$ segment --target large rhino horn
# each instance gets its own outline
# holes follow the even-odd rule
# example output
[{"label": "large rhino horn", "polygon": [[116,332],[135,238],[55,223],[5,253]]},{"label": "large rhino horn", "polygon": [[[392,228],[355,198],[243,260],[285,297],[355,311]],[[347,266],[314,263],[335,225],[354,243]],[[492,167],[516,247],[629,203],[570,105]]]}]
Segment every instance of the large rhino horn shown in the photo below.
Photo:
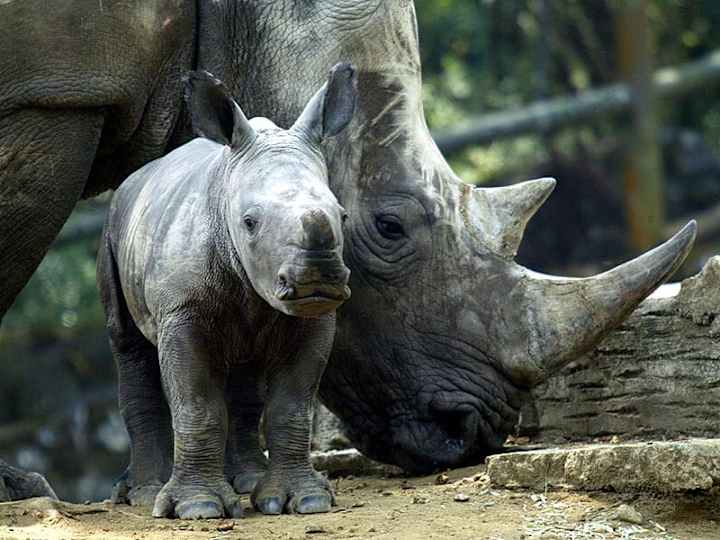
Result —
[{"label": "large rhino horn", "polygon": [[506,259],[512,259],[516,254],[521,242],[527,223],[549,196],[556,185],[556,180],[552,178],[540,178],[505,187],[489,188],[474,188],[473,193],[473,201],[478,207],[473,214],[480,217],[475,224],[481,231],[483,238],[483,243],[496,254]]},{"label": "large rhino horn", "polygon": [[501,320],[504,328],[513,328],[498,351],[513,377],[528,384],[536,384],[574,358],[590,349],[610,329],[619,323],[645,298],[676,271],[691,250],[696,232],[696,223],[691,221],[673,237],[661,245],[637,258],[599,275],[580,279],[555,277],[536,273],[516,265],[515,270],[521,273],[501,310]]}]

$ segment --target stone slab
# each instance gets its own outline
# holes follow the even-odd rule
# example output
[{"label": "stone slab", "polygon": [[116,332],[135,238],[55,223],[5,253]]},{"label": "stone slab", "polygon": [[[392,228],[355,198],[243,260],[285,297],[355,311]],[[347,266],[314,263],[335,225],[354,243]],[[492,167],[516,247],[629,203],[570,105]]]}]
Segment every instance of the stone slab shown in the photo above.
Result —
[{"label": "stone slab", "polygon": [[353,448],[349,449],[324,451],[311,453],[311,460],[314,468],[319,471],[325,472],[328,476],[332,478],[351,475],[358,476],[385,476],[390,477],[403,475],[401,468],[395,466],[379,463],[368,458],[361,454],[358,450]]},{"label": "stone slab", "polygon": [[507,488],[528,488],[542,490],[551,487],[578,490],[613,490],[619,492],[648,491],[662,493],[705,490],[720,486],[720,439],[689,439],[681,441],[650,442],[586,445],[567,448],[556,448],[494,455],[487,458],[487,471],[492,486]]}]

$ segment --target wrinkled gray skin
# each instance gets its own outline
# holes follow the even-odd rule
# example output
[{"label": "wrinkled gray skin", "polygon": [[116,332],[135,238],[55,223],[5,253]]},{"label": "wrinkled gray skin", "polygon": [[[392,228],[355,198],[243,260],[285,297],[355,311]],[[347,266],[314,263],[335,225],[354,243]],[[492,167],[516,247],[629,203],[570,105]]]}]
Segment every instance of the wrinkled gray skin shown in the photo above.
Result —
[{"label": "wrinkled gray skin", "polygon": [[[459,464],[497,448],[514,423],[527,388],[597,341],[671,272],[689,249],[693,231],[688,229],[661,250],[601,281],[544,281],[511,262],[526,222],[552,188],[551,180],[499,190],[472,189],[457,179],[431,140],[423,118],[417,29],[411,0],[223,0],[194,2],[108,2],[60,0],[49,10],[41,0],[26,0],[0,4],[0,45],[7,53],[0,58],[0,147],[11,149],[0,154],[0,313],[4,312],[31,274],[81,193],[92,194],[118,183],[123,176],[181,140],[179,76],[187,69],[207,69],[224,80],[245,111],[290,127],[333,63],[350,60],[357,68],[362,101],[349,131],[327,151],[332,190],[352,215],[346,231],[345,259],[352,272],[353,298],[341,309],[333,358],[321,385],[321,398],[344,420],[356,445],[371,456],[419,471]],[[235,438],[225,468],[240,490],[253,484],[247,466],[257,455],[257,437]],[[257,421],[259,407],[250,400],[231,420],[231,429],[243,433]],[[141,422],[150,433],[162,432],[152,415]],[[401,220],[402,238],[385,238],[380,229],[391,235]],[[80,22],[92,32],[76,32]],[[147,463],[157,456],[148,450]]]},{"label": "wrinkled gray skin", "polygon": [[[262,513],[329,511],[334,498],[328,481],[312,469],[309,460],[311,411],[320,378],[331,350],[335,329],[335,309],[349,297],[349,272],[342,259],[342,222],[347,215],[329,189],[326,168],[320,148],[323,139],[337,134],[350,122],[355,101],[355,81],[352,67],[340,64],[289,131],[281,130],[266,118],[247,119],[219,81],[199,72],[188,79],[188,101],[195,129],[206,138],[198,138],[138,170],[117,190],[111,205],[98,257],[98,279],[119,374],[119,403],[132,443],[134,465],[136,451],[156,452],[161,463],[167,458],[136,422],[165,409],[155,387],[150,386],[159,365],[161,382],[172,416],[174,456],[172,474],[154,501],[153,516],[192,519],[242,515],[239,498],[224,476],[225,447],[228,436],[228,415],[256,392],[265,403],[263,426],[271,460],[266,474],[257,481],[251,500]],[[162,469],[131,467],[134,481],[148,487],[162,482]],[[241,388],[254,385],[251,396]],[[259,426],[248,427],[254,437]]]}]

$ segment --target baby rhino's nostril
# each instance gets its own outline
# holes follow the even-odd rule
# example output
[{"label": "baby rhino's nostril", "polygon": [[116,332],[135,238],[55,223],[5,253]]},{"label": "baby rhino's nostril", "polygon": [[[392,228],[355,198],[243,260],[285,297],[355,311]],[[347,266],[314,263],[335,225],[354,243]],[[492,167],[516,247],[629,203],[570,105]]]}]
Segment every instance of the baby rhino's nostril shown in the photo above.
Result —
[{"label": "baby rhino's nostril", "polygon": [[294,296],[295,292],[295,288],[289,284],[289,278],[287,273],[285,269],[281,269],[278,273],[277,277],[276,292],[276,297],[281,300],[289,300]]}]

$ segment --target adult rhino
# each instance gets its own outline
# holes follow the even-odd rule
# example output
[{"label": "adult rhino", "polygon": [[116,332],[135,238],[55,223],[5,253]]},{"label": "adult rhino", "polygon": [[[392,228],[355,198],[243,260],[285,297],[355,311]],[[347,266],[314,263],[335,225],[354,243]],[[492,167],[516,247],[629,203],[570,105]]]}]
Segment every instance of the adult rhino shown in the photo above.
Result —
[{"label": "adult rhino", "polygon": [[[457,179],[433,142],[425,122],[421,97],[421,71],[415,11],[411,0],[344,0],[305,2],[278,0],[252,3],[232,28],[223,25],[217,35],[219,48],[235,46],[234,36],[254,36],[237,51],[242,62],[215,63],[208,68],[225,80],[234,80],[243,108],[287,126],[296,118],[312,91],[326,75],[326,66],[349,60],[358,70],[359,102],[350,128],[327,149],[332,190],[350,215],[345,231],[345,260],[350,268],[353,296],[338,313],[338,330],[333,353],[319,389],[323,402],[343,420],[353,443],[369,456],[417,472],[456,466],[499,449],[517,422],[520,408],[529,388],[592,346],[674,271],[690,250],[696,229],[693,222],[659,248],[606,273],[587,279],[555,278],[534,273],[512,262],[527,222],[552,191],[555,181],[547,178],[504,188],[474,188]],[[231,451],[230,470],[242,461],[263,464],[251,440]],[[257,414],[245,409],[239,433],[257,421]]]},{"label": "adult rhino", "polygon": [[[179,0],[132,0],[121,2],[90,0],[59,0],[49,3],[42,0],[0,1],[0,140],[0,320],[28,280],[79,199],[116,187],[128,174],[181,142],[183,130],[178,130],[182,99],[181,76],[194,66],[200,28],[195,2]],[[53,493],[45,481],[37,475],[25,475],[0,462],[0,500]]]},{"label": "adult rhino", "polygon": [[[422,112],[417,28],[411,0],[179,0],[108,2],[93,0],[57,0],[49,10],[46,1],[0,2],[0,211],[0,317],[29,278],[78,199],[117,186],[130,172],[188,139],[179,83],[183,71],[203,68],[224,80],[248,114],[268,117],[284,128],[291,125],[332,64],[349,60],[359,68],[360,111],[347,134],[327,149],[333,191],[352,216],[347,231],[345,258],[352,271],[353,300],[341,311],[335,351],[321,389],[322,398],[345,422],[355,443],[371,456],[418,471],[458,464],[498,447],[515,420],[526,388],[568,359],[591,346],[673,270],[691,246],[693,225],[658,250],[597,280],[543,280],[511,263],[526,221],[552,189],[552,180],[495,190],[475,189],[457,180],[431,140]],[[263,465],[254,436],[230,437],[228,474],[248,479]],[[0,496],[18,498],[42,491],[35,480],[1,465]],[[240,434],[257,422],[258,405],[251,403],[235,413],[234,430]],[[165,461],[161,446],[147,450],[145,461]]]}]

